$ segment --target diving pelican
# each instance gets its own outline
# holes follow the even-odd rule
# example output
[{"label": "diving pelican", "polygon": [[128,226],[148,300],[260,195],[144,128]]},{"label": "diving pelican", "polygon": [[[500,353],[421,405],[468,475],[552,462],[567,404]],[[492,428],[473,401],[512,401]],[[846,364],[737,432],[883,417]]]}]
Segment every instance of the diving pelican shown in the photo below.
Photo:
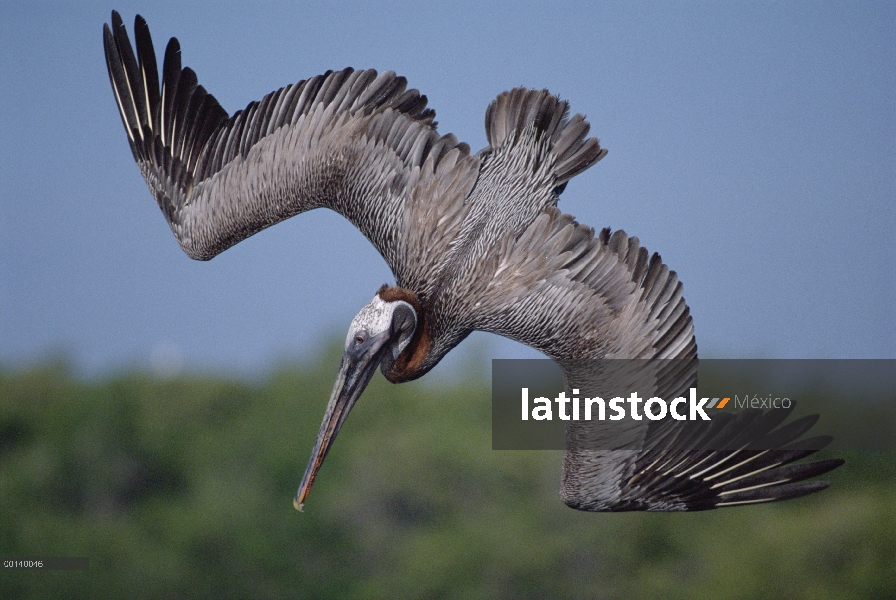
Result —
[{"label": "diving pelican", "polygon": [[[134,50],[118,12],[112,12],[112,25],[103,28],[105,55],[115,99],[136,162],[181,247],[192,259],[207,260],[259,231],[302,212],[323,207],[339,212],[364,234],[387,262],[397,283],[381,287],[351,322],[337,379],[294,504],[300,510],[343,423],[378,367],[392,384],[420,378],[474,330],[490,332],[527,344],[555,360],[563,370],[567,393],[588,383],[590,359],[661,359],[696,361],[697,351],[692,322],[677,275],[624,231],[594,230],[556,208],[567,182],[607,155],[582,115],[569,116],[568,103],[545,91],[517,88],[497,96],[485,113],[488,146],[474,155],[452,135],[439,135],[428,100],[393,72],[344,69],[285,86],[230,116],[198,82],[193,69],[182,68],[179,42],[173,37],[167,45],[160,74],[146,21],[136,16]],[[649,510],[696,510],[793,498],[824,489],[828,482],[804,480],[842,465],[841,459],[796,463],[831,440],[825,436],[796,441],[816,420],[809,416],[779,427],[787,411],[744,411],[713,420],[712,435],[729,441],[711,450],[696,450],[694,437],[667,423],[638,426],[636,446],[598,449],[569,446],[563,456],[560,496],[570,507],[592,511]],[[685,375],[658,383],[660,392],[678,393],[692,381]],[[567,424],[567,440],[589,435],[580,422]]]}]

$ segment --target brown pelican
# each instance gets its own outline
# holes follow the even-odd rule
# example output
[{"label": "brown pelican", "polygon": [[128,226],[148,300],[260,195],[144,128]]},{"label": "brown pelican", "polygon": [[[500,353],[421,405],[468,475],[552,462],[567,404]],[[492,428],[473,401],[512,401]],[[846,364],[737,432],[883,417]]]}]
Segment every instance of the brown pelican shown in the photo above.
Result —
[{"label": "brown pelican", "polygon": [[[112,12],[112,26],[103,25],[105,55],[115,98],[136,163],[183,250],[193,259],[206,260],[267,227],[310,209],[325,207],[340,213],[361,231],[389,264],[397,284],[382,286],[351,323],[338,376],[294,504],[301,509],[329,448],[377,367],[393,384],[420,378],[475,329],[505,336],[537,349],[563,366],[567,390],[584,385],[587,375],[581,360],[603,358],[696,359],[692,321],[676,274],[623,231],[597,233],[557,209],[558,197],[570,180],[606,156],[582,115],[569,116],[568,104],[547,92],[518,88],[498,95],[485,112],[488,146],[474,155],[452,135],[439,135],[425,97],[392,72],[343,69],[283,87],[230,116],[200,84],[191,68],[182,68],[178,40],[170,39],[160,75],[146,21],[135,17],[136,53],[118,13]],[[562,466],[561,497],[570,507],[586,510],[693,510],[794,498],[825,488],[828,482],[802,481],[841,465],[840,459],[795,463],[829,441],[825,436],[793,442],[815,423],[810,416],[776,429],[787,413],[748,411],[715,424],[731,442],[713,450],[696,451],[692,439],[667,425],[636,430],[640,442],[635,449],[566,449]],[[577,423],[566,428],[569,440],[583,434]],[[679,391],[680,382],[665,386],[668,392]]]}]

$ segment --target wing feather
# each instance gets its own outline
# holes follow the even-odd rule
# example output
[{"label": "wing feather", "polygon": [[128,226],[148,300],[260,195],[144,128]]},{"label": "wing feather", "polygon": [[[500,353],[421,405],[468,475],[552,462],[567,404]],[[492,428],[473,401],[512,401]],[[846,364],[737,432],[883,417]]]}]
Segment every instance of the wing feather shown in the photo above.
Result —
[{"label": "wing feather", "polygon": [[[696,383],[697,350],[692,321],[678,278],[655,253],[651,257],[636,238],[604,229],[599,234],[550,206],[515,239],[510,236],[500,247],[489,284],[476,299],[479,308],[470,326],[521,341],[554,358],[564,371],[568,395],[574,389],[583,394],[602,373],[593,360],[607,358],[644,359],[644,369],[655,368],[653,394],[667,399],[682,396]],[[745,411],[715,415],[712,422],[644,421],[614,429],[585,422],[568,423],[560,493],[565,503],[577,509],[593,511],[659,510],[664,511],[696,510],[794,498],[823,489],[828,483],[802,481],[840,466],[842,459],[795,463],[825,446],[831,439],[823,436],[796,441],[817,421],[817,414],[781,426],[789,411]],[[594,439],[603,444],[595,449]]]},{"label": "wing feather", "polygon": [[[345,70],[327,73],[279,89],[230,116],[204,88],[191,68],[182,68],[180,44],[172,37],[165,51],[160,82],[150,31],[142,17],[135,18],[136,55],[119,14],[113,11],[112,27],[104,26],[104,45],[110,80],[136,162],[182,248],[193,258],[206,260],[264,228],[309,209],[325,207],[341,213],[363,232],[389,263],[400,285],[411,287],[435,265],[417,257],[434,251],[424,240],[408,235],[407,227],[433,211],[442,216],[440,227],[430,230],[437,243],[448,244],[454,232],[441,230],[458,226],[459,220],[444,211],[464,212],[463,201],[475,182],[479,161],[453,136],[440,136],[435,128],[434,112],[426,107],[426,97],[407,87],[407,81],[391,72]],[[421,245],[408,252],[410,239]],[[430,195],[413,192],[421,185]]]}]

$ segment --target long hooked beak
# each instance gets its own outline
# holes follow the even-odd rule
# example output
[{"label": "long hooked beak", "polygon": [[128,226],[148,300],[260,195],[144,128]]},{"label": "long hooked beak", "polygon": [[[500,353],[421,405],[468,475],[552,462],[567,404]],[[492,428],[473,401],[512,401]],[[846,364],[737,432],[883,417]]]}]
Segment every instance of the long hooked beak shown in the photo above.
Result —
[{"label": "long hooked beak", "polygon": [[301,483],[294,499],[294,505],[297,510],[301,511],[312,486],[318,471],[344,422],[352,408],[372,377],[382,358],[382,351],[391,336],[389,330],[372,337],[359,348],[351,348],[345,351],[338,376],[333,388],[319,432]]}]

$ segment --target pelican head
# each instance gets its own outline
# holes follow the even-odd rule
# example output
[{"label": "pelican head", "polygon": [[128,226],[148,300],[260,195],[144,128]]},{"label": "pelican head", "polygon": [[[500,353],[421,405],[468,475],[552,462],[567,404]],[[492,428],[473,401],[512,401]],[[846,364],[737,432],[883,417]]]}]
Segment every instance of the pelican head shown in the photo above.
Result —
[{"label": "pelican head", "polygon": [[341,365],[314,447],[294,502],[296,509],[301,510],[320,467],[350,411],[368,384],[378,366],[386,373],[390,371],[401,353],[409,345],[417,326],[417,312],[411,304],[403,300],[384,300],[381,295],[385,286],[353,319],[347,334]]}]

